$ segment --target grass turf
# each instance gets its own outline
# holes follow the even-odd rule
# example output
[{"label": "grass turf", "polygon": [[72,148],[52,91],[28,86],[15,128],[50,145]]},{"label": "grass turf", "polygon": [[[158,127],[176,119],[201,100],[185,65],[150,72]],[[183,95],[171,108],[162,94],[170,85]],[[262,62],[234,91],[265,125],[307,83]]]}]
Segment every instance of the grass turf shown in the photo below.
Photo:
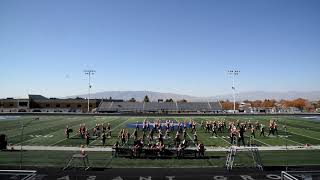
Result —
[{"label": "grass turf", "polygon": [[[93,128],[97,123],[102,124],[110,123],[112,130],[112,137],[107,139],[106,143],[107,147],[112,145],[119,140],[118,136],[120,129],[128,129],[132,135],[134,128],[128,128],[128,124],[133,124],[137,121],[141,122],[146,118],[142,117],[126,117],[122,116],[116,117],[99,116],[96,117],[92,116],[88,117],[80,116],[41,116],[39,120],[31,120],[36,117],[28,116],[22,116],[17,118],[17,120],[10,120],[0,121],[0,134],[6,134],[10,144],[19,145],[21,142],[21,121],[25,124],[23,139],[23,145],[65,146],[78,146],[81,144],[85,144],[85,140],[80,138],[77,132],[80,124],[85,124],[91,134]],[[278,120],[278,126],[279,136],[273,136],[267,137],[259,136],[259,131],[256,132],[256,138],[255,143],[259,146],[278,146],[286,144],[285,133],[283,126],[286,125],[288,129],[288,138],[287,145],[302,145],[307,144],[316,145],[320,145],[320,122],[312,121],[296,117],[291,117],[276,117]],[[197,128],[197,133],[199,141],[203,142],[205,146],[220,147],[224,147],[229,146],[229,139],[227,131],[218,134],[217,138],[211,136],[211,133],[206,133],[204,130],[200,129],[200,122],[208,120],[222,120],[227,122],[238,119],[242,122],[250,120],[253,123],[257,121],[267,126],[271,116],[259,116],[231,117],[197,117],[191,118],[198,123]],[[66,139],[64,133],[64,129],[67,125],[75,131],[71,135],[71,139]],[[179,117],[162,117],[161,120],[170,119],[176,121],[189,121],[190,117],[185,118]],[[90,140],[90,146],[102,146],[101,138]],[[165,140],[167,145],[172,144],[176,132],[171,132],[169,140]],[[187,130],[188,135],[186,138],[192,143],[193,136],[191,130]],[[245,141],[249,141],[250,132],[247,130]],[[159,118],[147,118],[151,121],[155,121]],[[141,129],[138,133],[139,138],[142,134],[142,130]],[[267,129],[265,134],[268,134]]]},{"label": "grass turf", "polygon": [[[91,133],[95,124],[110,123],[112,130],[112,137],[106,140],[107,147],[113,145],[118,140],[118,134],[121,129],[128,129],[132,135],[134,129],[128,127],[128,124],[135,124],[136,121],[142,122],[146,117],[137,117],[114,116],[110,117],[106,116],[40,116],[40,120],[34,120],[36,116],[21,116],[14,120],[4,120],[0,121],[0,134],[6,134],[10,144],[20,145],[21,141],[21,122],[25,123],[23,141],[23,145],[63,146],[78,146],[85,144],[85,140],[80,138],[77,132],[80,124],[85,124]],[[198,116],[196,117],[147,117],[148,120],[152,121],[169,119],[176,121],[189,121],[190,118],[198,123],[197,128],[198,139],[207,147],[229,147],[228,132],[218,133],[218,138],[213,138],[211,134],[200,129],[200,122],[209,120],[216,121],[222,120],[227,122],[237,120],[242,122],[250,120],[253,123],[257,121],[267,126],[270,119],[275,117],[278,121],[279,136],[260,137],[257,130],[255,143],[259,146],[278,146],[286,144],[285,134],[283,126],[286,125],[288,130],[288,136],[287,145],[302,145],[307,144],[316,145],[320,145],[320,122],[309,120],[294,116],[240,116],[229,116],[225,117],[221,116]],[[181,167],[195,166],[199,167],[212,166],[224,166],[226,153],[222,152],[208,153],[205,155],[214,157],[209,159],[164,159],[151,160],[149,159],[130,159],[120,158],[112,160],[110,166],[119,167],[144,167],[148,166],[165,167]],[[285,163],[292,164],[320,164],[320,151],[291,151],[287,153],[280,151],[260,152],[264,164],[269,165],[285,165]],[[24,162],[26,165],[53,166],[63,166],[66,161],[74,152],[60,151],[27,151],[23,152]],[[96,152],[89,152],[92,163],[100,167],[107,166],[107,160],[111,158],[110,153]],[[0,164],[19,164],[19,157],[18,152],[0,152]],[[74,130],[70,139],[66,139],[64,133],[64,129],[67,125]],[[102,146],[101,138],[90,140],[90,146]],[[172,144],[176,132],[170,134],[170,139],[165,141],[166,145]],[[192,146],[192,134],[189,129],[187,138]],[[245,142],[249,142],[250,133],[246,132]],[[245,155],[238,158],[243,162],[247,159]],[[142,135],[141,129],[137,134]]]}]

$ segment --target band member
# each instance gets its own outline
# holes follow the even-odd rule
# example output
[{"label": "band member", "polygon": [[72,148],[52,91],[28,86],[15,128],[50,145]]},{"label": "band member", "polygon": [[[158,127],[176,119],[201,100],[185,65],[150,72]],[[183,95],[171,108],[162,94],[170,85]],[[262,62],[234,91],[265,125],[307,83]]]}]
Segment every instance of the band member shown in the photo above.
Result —
[{"label": "band member", "polygon": [[215,133],[215,137],[217,137],[216,127],[215,123],[212,127],[212,137]]},{"label": "band member", "polygon": [[255,128],[252,127],[251,130],[251,137],[255,138]]},{"label": "band member", "polygon": [[138,130],[136,128],[133,133],[134,137],[134,140],[137,140],[138,136]]},{"label": "band member", "polygon": [[78,132],[81,138],[84,138],[83,125],[81,124],[80,123]]},{"label": "band member", "polygon": [[104,132],[102,135],[102,140],[103,146],[105,146],[106,138],[106,134]]},{"label": "band member", "polygon": [[68,138],[69,140],[70,130],[68,126],[67,125],[65,131],[66,138]]},{"label": "band member", "polygon": [[178,129],[179,133],[182,133],[182,124],[179,120],[178,125]]},{"label": "band member", "polygon": [[232,126],[230,122],[230,129],[229,127],[230,131],[230,144],[235,145],[234,142],[235,140],[236,142],[237,134],[237,130],[235,126],[233,124]]},{"label": "band member", "polygon": [[90,140],[90,135],[88,131],[86,129],[85,136],[86,144],[88,147]]},{"label": "band member", "polygon": [[125,134],[126,142],[127,143],[128,143],[130,138],[130,132],[128,131],[127,130]]},{"label": "band member", "polygon": [[150,131],[150,123],[151,122],[147,121],[147,131]]},{"label": "band member", "polygon": [[204,150],[205,152],[204,144],[200,142],[197,146],[198,157],[204,157]]},{"label": "band member", "polygon": [[187,133],[185,128],[183,131],[183,138],[186,139]]},{"label": "band member", "polygon": [[224,128],[223,129],[223,124],[220,120],[218,123],[218,132],[222,133],[222,131]]},{"label": "band member", "polygon": [[165,155],[164,154],[165,146],[163,142],[159,141],[158,148],[159,152],[159,156]]},{"label": "band member", "polygon": [[124,131],[123,131],[121,135],[121,140],[123,146],[126,142],[126,135]]},{"label": "band member", "polygon": [[123,129],[121,129],[118,135],[118,138],[121,138],[122,134],[126,131]]},{"label": "band member", "polygon": [[205,129],[204,121],[202,120],[200,124],[201,128],[201,129]]},{"label": "band member", "polygon": [[162,142],[163,144],[163,135],[161,130],[159,130],[158,137],[159,142]]},{"label": "band member", "polygon": [[169,130],[170,128],[170,120],[167,120],[166,123],[166,130]]},{"label": "band member", "polygon": [[206,123],[206,132],[210,132],[210,124],[207,120]]},{"label": "band member", "polygon": [[192,129],[193,123],[194,122],[190,119],[189,123],[188,126],[189,124],[189,129]]},{"label": "band member", "polygon": [[196,131],[193,136],[194,136],[193,139],[196,145],[197,143],[198,145],[198,137],[196,133]]},{"label": "band member", "polygon": [[245,145],[244,137],[245,129],[244,125],[241,125],[238,133],[239,139],[238,140],[238,144],[240,147],[240,143],[241,141],[244,147]]},{"label": "band member", "polygon": [[270,120],[269,127],[269,131],[268,136],[270,136],[270,134],[274,135],[274,121],[272,120]]},{"label": "band member", "polygon": [[166,131],[165,138],[168,139],[170,138],[170,132],[168,128]]},{"label": "band member", "polygon": [[196,123],[194,121],[192,124],[192,128],[191,132],[193,133],[196,132]]},{"label": "band member", "polygon": [[114,152],[114,156],[117,157],[119,152],[119,143],[117,140],[116,142],[113,146],[113,148],[115,151]]},{"label": "band member", "polygon": [[265,138],[265,125],[261,124],[260,127],[260,137],[263,135]]},{"label": "band member", "polygon": [[278,137],[277,123],[275,122],[274,122],[274,131]]},{"label": "band member", "polygon": [[139,130],[139,123],[140,122],[136,121],[136,130]]},{"label": "band member", "polygon": [[149,134],[149,138],[152,142],[153,140],[154,131],[152,130],[150,130]]},{"label": "band member", "polygon": [[180,133],[177,131],[175,138],[175,143],[177,147],[179,145],[181,140],[180,139]]},{"label": "band member", "polygon": [[170,122],[171,131],[174,131],[175,130],[175,126],[172,120]]},{"label": "band member", "polygon": [[105,133],[106,132],[106,128],[107,129],[105,124],[102,124],[102,132]]},{"label": "band member", "polygon": [[111,131],[111,126],[109,122],[107,126],[108,137],[111,137],[111,133],[112,129]]}]

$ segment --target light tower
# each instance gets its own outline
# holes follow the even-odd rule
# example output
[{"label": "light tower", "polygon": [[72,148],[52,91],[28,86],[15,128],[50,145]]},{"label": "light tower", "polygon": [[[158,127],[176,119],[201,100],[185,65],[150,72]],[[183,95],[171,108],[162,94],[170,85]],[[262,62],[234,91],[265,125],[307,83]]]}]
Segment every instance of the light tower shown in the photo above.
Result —
[{"label": "light tower", "polygon": [[84,70],[84,72],[87,76],[88,74],[88,111],[87,111],[89,114],[90,110],[90,90],[92,86],[91,85],[91,75],[95,75],[93,74],[97,71],[93,70]]},{"label": "light tower", "polygon": [[238,70],[228,70],[228,74],[232,75],[233,83],[232,87],[233,93],[233,100],[234,106],[233,113],[237,112],[235,111],[236,107],[235,109],[236,104],[235,89],[236,91],[235,84],[235,76],[238,75],[239,75],[240,71]]}]

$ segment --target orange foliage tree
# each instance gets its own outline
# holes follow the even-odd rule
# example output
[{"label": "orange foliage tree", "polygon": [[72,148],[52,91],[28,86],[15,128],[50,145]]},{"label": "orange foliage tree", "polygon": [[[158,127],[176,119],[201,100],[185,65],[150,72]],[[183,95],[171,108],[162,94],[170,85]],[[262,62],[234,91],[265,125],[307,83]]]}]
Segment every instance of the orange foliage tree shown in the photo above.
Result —
[{"label": "orange foliage tree", "polygon": [[[233,110],[234,106],[234,103],[227,100],[228,101],[220,101],[221,104],[223,109],[226,110]],[[239,109],[239,103],[236,102],[236,109]]]}]

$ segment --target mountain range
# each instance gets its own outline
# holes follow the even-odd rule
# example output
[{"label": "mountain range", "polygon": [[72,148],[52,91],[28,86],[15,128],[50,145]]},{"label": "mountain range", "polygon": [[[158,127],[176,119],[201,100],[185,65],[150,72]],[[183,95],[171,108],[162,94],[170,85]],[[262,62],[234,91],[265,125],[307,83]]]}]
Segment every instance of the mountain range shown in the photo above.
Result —
[{"label": "mountain range", "polygon": [[[201,102],[206,101],[229,100],[233,100],[232,94],[228,94],[212,96],[208,97],[199,97],[187,95],[170,93],[166,93],[149,91],[106,91],[94,93],[89,96],[92,98],[107,98],[112,97],[112,99],[119,99],[128,100],[134,97],[138,101],[142,101],[147,94],[151,101],[156,101],[159,99],[163,99],[163,100],[172,98],[174,100],[179,100],[186,99],[187,101],[191,101],[195,102],[197,101]],[[283,99],[290,100],[298,98],[303,98],[312,101],[316,101],[320,100],[320,91],[310,91],[306,92],[298,91],[278,92],[256,91],[252,91],[248,92],[241,92],[236,94],[236,101],[251,100],[255,100],[274,99],[279,100]],[[89,95],[85,94],[77,95],[65,97],[70,98],[80,97],[85,98]]]}]

